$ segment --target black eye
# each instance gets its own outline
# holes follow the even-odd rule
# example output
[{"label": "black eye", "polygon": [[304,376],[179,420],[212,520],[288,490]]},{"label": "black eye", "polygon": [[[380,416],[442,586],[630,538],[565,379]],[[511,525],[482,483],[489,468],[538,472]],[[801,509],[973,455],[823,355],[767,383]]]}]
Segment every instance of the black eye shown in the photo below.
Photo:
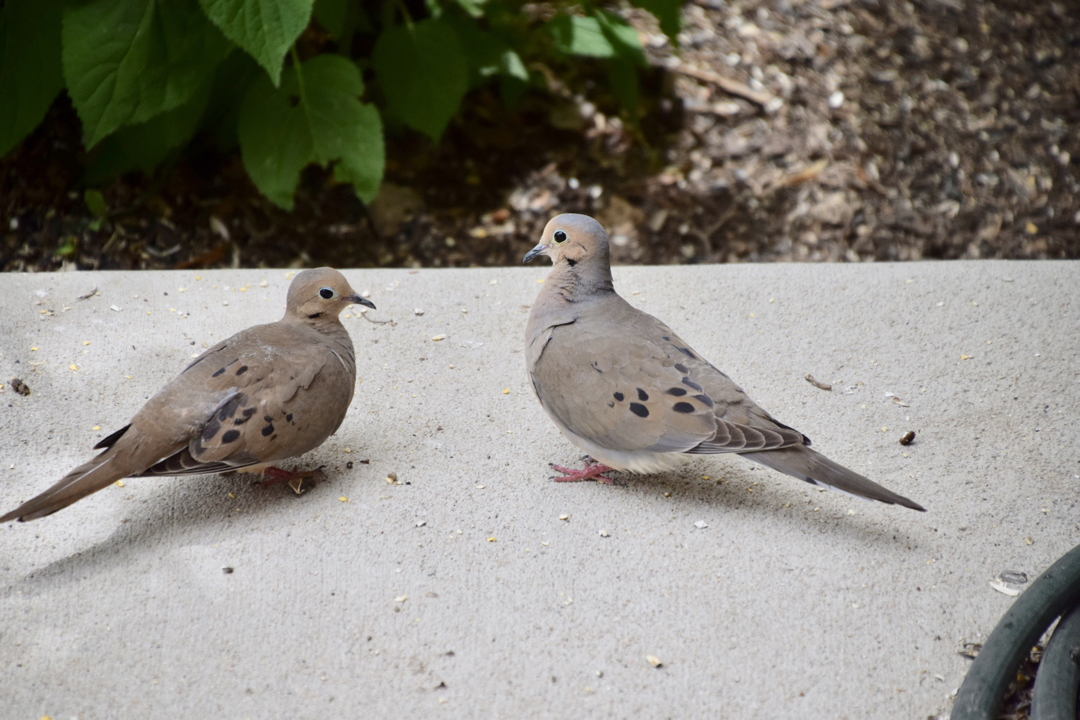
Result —
[{"label": "black eye", "polygon": [[332,299],[335,295],[334,291],[330,288],[325,287],[320,289],[319,293],[320,297],[327,300]]},{"label": "black eye", "polygon": [[556,230],[553,234],[553,239],[556,244],[560,244],[566,241],[567,237],[566,233],[561,230]]}]

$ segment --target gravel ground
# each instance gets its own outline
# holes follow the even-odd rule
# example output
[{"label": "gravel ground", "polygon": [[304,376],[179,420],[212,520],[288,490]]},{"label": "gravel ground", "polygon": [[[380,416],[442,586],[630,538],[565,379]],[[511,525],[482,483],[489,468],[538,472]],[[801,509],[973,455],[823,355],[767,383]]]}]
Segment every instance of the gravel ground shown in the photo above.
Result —
[{"label": "gravel ground", "polygon": [[441,145],[434,147],[414,135],[391,137],[385,191],[368,209],[318,168],[307,172],[292,215],[273,207],[253,189],[236,157],[220,157],[197,147],[155,177],[126,176],[101,188],[111,212],[96,224],[82,200],[77,120],[65,98],[59,99],[42,127],[0,164],[0,263],[5,270],[293,265],[384,266],[462,266],[515,264],[553,212],[576,211],[596,215],[612,230],[616,263],[912,260],[930,258],[1080,258],[1080,6],[1069,3],[838,0],[750,2],[709,1],[685,4],[679,49],[673,49],[646,13],[629,9],[625,14],[639,29],[653,67],[644,75],[642,119],[636,127],[620,120],[599,68],[583,62],[556,74],[589,93],[576,96],[555,80],[549,94],[534,93],[511,112],[486,90],[474,91]]}]

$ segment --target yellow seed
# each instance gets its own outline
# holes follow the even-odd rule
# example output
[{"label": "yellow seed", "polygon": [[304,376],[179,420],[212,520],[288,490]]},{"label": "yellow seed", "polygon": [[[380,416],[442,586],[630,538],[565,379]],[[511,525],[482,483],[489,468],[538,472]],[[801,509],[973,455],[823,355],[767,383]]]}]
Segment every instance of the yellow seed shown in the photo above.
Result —
[{"label": "yellow seed", "polygon": [[125,486],[125,484],[122,480],[118,480],[114,482],[114,485],[121,488]]},{"label": "yellow seed", "polygon": [[38,351],[38,347],[36,346],[32,346],[30,349],[30,350],[35,352]]},{"label": "yellow seed", "polygon": [[83,341],[83,346],[86,346],[90,344],[90,342],[88,341]]},{"label": "yellow seed", "polygon": [[488,538],[487,537],[487,542],[491,543],[496,542],[496,538],[493,536]]},{"label": "yellow seed", "polygon": [[97,431],[98,431],[102,428],[100,427],[102,426],[96,425],[92,427],[92,430]]},{"label": "yellow seed", "polygon": [[659,667],[662,665],[662,661],[657,657],[653,655],[647,655],[646,660],[654,667]]},{"label": "yellow seed", "polygon": [[73,371],[76,371],[78,368],[76,364],[71,364],[70,366],[69,364],[69,369]]},{"label": "yellow seed", "polygon": [[505,388],[502,392],[504,394],[509,394],[510,390],[509,388]]},{"label": "yellow seed", "polygon": [[349,500],[349,498],[345,496],[341,496],[338,498],[340,502],[348,502]]}]

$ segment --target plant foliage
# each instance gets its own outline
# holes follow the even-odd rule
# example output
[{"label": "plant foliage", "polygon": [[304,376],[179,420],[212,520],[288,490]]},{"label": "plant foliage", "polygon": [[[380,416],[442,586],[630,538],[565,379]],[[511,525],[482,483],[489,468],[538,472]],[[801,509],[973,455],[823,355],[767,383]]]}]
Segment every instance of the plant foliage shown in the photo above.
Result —
[{"label": "plant foliage", "polygon": [[[91,184],[132,169],[148,172],[183,150],[201,130],[223,148],[237,141],[246,170],[258,189],[277,205],[291,209],[301,170],[311,162],[332,167],[337,181],[351,183],[359,197],[368,202],[378,191],[385,162],[383,123],[412,128],[437,142],[472,88],[495,82],[505,103],[514,104],[530,87],[545,88],[545,74],[531,68],[554,59],[590,58],[607,65],[612,90],[632,119],[636,114],[638,68],[646,62],[636,31],[613,10],[589,3],[566,5],[564,0],[545,6],[546,23],[526,11],[523,0],[348,0],[11,0],[0,6],[0,156],[7,154],[41,122],[58,93],[66,91],[81,121],[88,162],[85,181]],[[633,4],[653,14],[673,42],[679,29],[679,0],[632,0]],[[326,41],[304,42],[309,35]]]}]

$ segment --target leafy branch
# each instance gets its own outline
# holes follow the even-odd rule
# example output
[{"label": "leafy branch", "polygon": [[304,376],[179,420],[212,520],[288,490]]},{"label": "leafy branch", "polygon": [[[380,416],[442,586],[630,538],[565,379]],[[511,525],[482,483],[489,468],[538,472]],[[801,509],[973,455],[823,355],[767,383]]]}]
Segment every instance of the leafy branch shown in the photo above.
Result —
[{"label": "leafy branch", "polygon": [[[310,162],[332,167],[337,181],[350,183],[364,202],[376,195],[385,167],[384,124],[404,125],[438,142],[471,88],[494,81],[505,103],[514,104],[528,89],[545,89],[545,75],[528,69],[550,57],[591,58],[608,65],[611,88],[631,118],[636,117],[637,70],[645,61],[636,31],[613,10],[591,4],[544,6],[553,16],[546,23],[523,14],[524,0],[387,0],[76,0],[63,3],[35,0],[11,0],[0,7],[0,154],[7,154],[40,123],[57,95],[66,91],[80,119],[89,160],[84,181],[92,184],[133,169],[148,172],[183,150],[201,131],[224,149],[237,142],[246,170],[258,189],[279,206],[290,210],[301,172]],[[673,42],[679,29],[679,0],[631,0],[656,17]],[[320,45],[301,41],[313,33],[330,39]],[[369,90],[363,75],[369,70],[375,86]]]}]

